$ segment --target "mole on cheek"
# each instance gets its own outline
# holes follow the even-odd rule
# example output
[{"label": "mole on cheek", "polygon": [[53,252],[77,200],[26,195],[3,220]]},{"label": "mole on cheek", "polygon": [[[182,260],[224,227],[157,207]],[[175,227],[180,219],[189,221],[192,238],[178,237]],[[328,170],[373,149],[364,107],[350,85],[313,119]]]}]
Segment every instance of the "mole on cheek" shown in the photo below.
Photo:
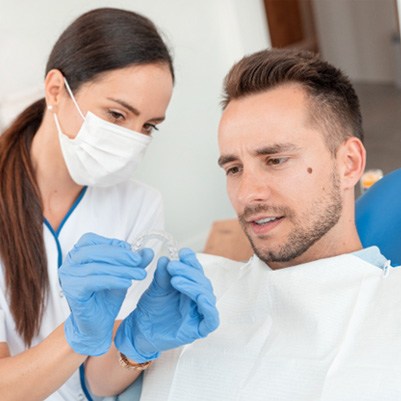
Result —
[{"label": "mole on cheek", "polygon": [[307,171],[310,175],[311,174],[313,170],[311,169],[313,168],[309,167],[308,166]]}]

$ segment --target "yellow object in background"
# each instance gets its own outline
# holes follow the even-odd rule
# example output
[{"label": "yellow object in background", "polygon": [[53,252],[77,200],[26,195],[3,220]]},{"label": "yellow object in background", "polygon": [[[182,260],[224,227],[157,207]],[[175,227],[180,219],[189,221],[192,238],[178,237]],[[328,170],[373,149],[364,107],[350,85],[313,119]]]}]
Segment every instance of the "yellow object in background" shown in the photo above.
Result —
[{"label": "yellow object in background", "polygon": [[360,181],[361,193],[363,193],[368,189],[375,183],[383,177],[383,171],[380,169],[369,169],[371,170],[366,170],[364,174],[362,176]]}]

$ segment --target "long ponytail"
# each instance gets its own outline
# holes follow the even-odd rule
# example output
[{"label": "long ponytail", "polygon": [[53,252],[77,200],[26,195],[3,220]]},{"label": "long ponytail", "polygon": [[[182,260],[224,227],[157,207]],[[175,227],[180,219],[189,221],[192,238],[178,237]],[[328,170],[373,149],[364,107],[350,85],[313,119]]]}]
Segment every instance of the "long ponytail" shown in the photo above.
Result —
[{"label": "long ponytail", "polygon": [[43,313],[45,299],[48,285],[47,263],[43,237],[43,215],[41,199],[30,157],[30,149],[33,137],[40,125],[44,113],[45,103],[43,98],[33,104],[20,114],[12,124],[0,137],[0,253],[5,272],[5,278],[10,309],[15,321],[17,330],[28,346],[31,342],[33,337],[38,331]]}]

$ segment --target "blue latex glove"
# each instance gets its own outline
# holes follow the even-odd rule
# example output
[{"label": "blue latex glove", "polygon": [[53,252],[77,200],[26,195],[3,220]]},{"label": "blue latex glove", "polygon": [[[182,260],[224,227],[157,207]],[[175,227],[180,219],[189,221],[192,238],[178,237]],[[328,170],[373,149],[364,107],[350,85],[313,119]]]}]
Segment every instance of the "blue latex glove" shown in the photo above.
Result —
[{"label": "blue latex glove", "polygon": [[203,270],[194,253],[188,249],[182,249],[180,253],[180,261],[170,261],[166,256],[159,259],[152,283],[139,300],[137,307],[121,324],[116,334],[115,341],[116,347],[130,359],[140,363],[157,358],[160,352],[187,344],[206,336],[217,328],[219,324],[218,312],[215,305],[216,301],[210,281],[205,277]]},{"label": "blue latex glove", "polygon": [[112,334],[115,320],[120,309],[128,289],[132,284],[132,280],[143,280],[146,276],[145,267],[150,263],[153,257],[153,250],[145,249],[138,253],[134,253],[128,243],[115,239],[110,239],[90,233],[83,236],[69,253],[59,271],[59,276],[62,288],[71,309],[71,313],[64,326],[66,338],[71,347],[79,354],[95,356],[102,355],[109,350],[112,340]]}]

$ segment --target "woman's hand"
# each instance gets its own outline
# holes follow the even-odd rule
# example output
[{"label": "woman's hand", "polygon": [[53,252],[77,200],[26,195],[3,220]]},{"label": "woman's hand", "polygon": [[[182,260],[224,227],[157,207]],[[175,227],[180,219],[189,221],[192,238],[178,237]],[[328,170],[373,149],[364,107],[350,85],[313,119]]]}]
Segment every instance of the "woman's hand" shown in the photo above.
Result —
[{"label": "woman's hand", "polygon": [[113,326],[128,289],[131,285],[133,280],[143,280],[146,276],[145,267],[150,263],[153,257],[153,251],[148,248],[136,253],[131,250],[131,246],[126,242],[114,239],[110,239],[90,233],[83,236],[69,253],[59,271],[60,282],[71,310],[71,314],[65,323],[65,334],[68,342],[75,352],[85,355],[96,356],[106,353],[109,349],[112,342],[112,336]]},{"label": "woman's hand", "polygon": [[166,256],[159,259],[153,280],[150,286],[140,299],[136,309],[121,323],[115,338],[116,348],[130,359],[140,363],[157,358],[160,352],[187,344],[206,336],[217,328],[219,324],[218,312],[215,305],[216,301],[212,287],[194,253],[190,249],[185,249],[180,252],[180,261],[170,261]]}]

